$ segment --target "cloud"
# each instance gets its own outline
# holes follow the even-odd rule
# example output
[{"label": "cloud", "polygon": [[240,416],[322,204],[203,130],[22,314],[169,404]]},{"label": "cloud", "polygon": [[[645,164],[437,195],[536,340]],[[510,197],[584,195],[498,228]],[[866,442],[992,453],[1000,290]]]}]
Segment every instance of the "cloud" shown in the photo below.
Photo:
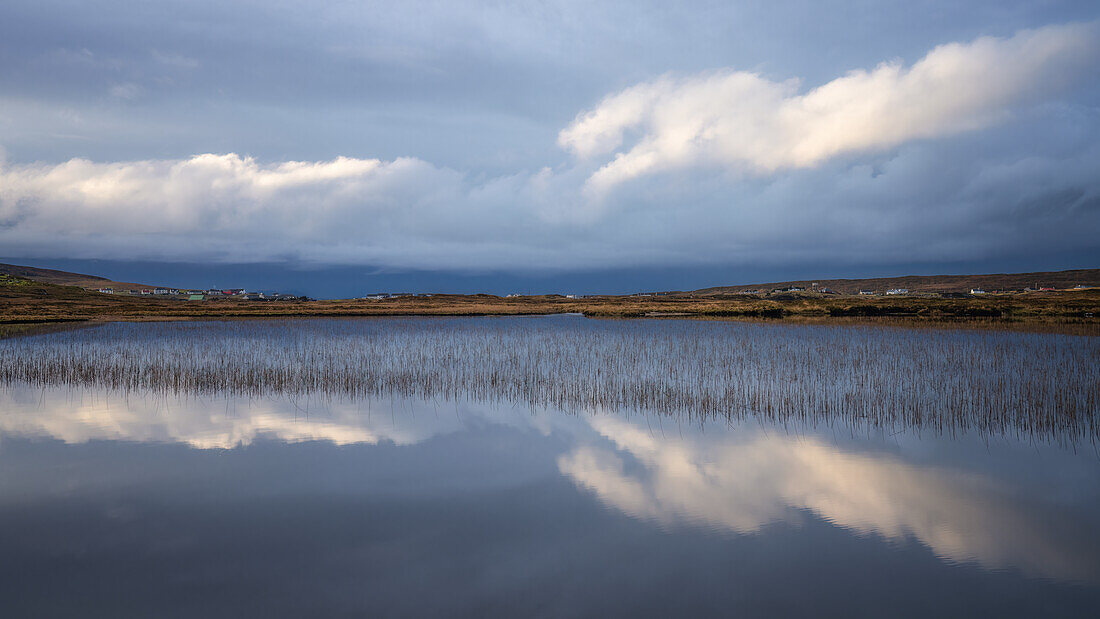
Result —
[{"label": "cloud", "polygon": [[[853,165],[832,165],[766,178],[731,181],[696,171],[634,180],[595,202],[584,194],[585,170],[542,171],[482,179],[412,158],[391,160],[339,158],[330,161],[263,163],[237,154],[201,155],[186,159],[99,163],[76,159],[60,164],[0,165],[0,246],[11,256],[247,262],[290,259],[323,264],[366,264],[399,268],[460,269],[575,269],[660,265],[794,263],[805,261],[868,263],[977,259],[1007,255],[1025,245],[1032,251],[1088,251],[1098,246],[1093,231],[1100,222],[1100,150],[1083,131],[1076,141],[1043,144],[1053,125],[1044,122],[1006,146],[990,135],[976,141],[909,147],[886,159]],[[992,156],[984,152],[1000,145],[1003,151]]]},{"label": "cloud", "polygon": [[1068,24],[936,48],[909,68],[895,62],[848,74],[800,95],[797,81],[772,82],[756,74],[728,70],[687,77],[665,76],[611,96],[560,132],[561,144],[577,157],[567,164],[493,175],[441,166],[413,157],[268,162],[234,153],[104,163],[78,158],[58,163],[0,162],[0,245],[8,256],[243,262],[295,260],[308,263],[369,265],[400,268],[530,270],[712,265],[874,264],[982,260],[1018,255],[1022,246],[1036,253],[1097,252],[1100,243],[1091,232],[1100,222],[1100,120],[1090,103],[1052,98],[1057,86],[1072,80],[1095,55],[1095,25]]},{"label": "cloud", "polygon": [[109,94],[113,97],[125,100],[133,100],[141,96],[144,90],[140,85],[130,82],[116,84],[110,87]]},{"label": "cloud", "polygon": [[[1022,31],[1007,39],[984,37],[969,43],[953,43],[939,46],[908,68],[899,61],[884,62],[872,70],[856,70],[802,94],[798,80],[772,81],[756,73],[728,69],[683,77],[665,76],[607,97],[595,109],[582,113],[559,134],[559,144],[582,159],[611,154],[612,158],[589,178],[590,186],[598,191],[647,174],[702,165],[723,166],[763,173],[813,166],[838,155],[887,149],[914,139],[939,137],[984,127],[1005,118],[1014,104],[1026,99],[1042,99],[1095,61],[1099,49],[1096,24],[1069,24]],[[624,147],[630,132],[640,135]]]},{"label": "cloud", "polygon": [[[387,161],[341,157],[329,161],[262,163],[250,157],[231,153],[199,155],[185,159],[98,163],[78,158],[59,164],[0,165],[0,241],[7,251],[25,255],[62,251],[69,256],[127,255],[131,257],[249,262],[291,257],[309,262],[414,267],[492,268],[521,254],[523,267],[551,262],[562,249],[556,235],[573,227],[583,211],[569,207],[571,174],[553,175],[547,170],[479,180],[411,157]],[[541,240],[543,226],[555,233]]]},{"label": "cloud", "polygon": [[[232,153],[198,155],[187,159],[100,163],[77,159],[56,165],[26,165],[0,169],[0,227],[25,239],[76,238],[94,253],[119,242],[130,245],[136,255],[148,255],[161,245],[163,258],[212,252],[238,259],[288,252],[303,253],[339,260],[335,252],[324,252],[324,246],[353,243],[368,253],[372,241],[389,234],[399,221],[422,216],[427,210],[446,220],[447,195],[459,191],[462,175],[408,157],[388,162],[340,157],[331,161],[264,163]],[[420,228],[431,237],[431,224]]]},{"label": "cloud", "polygon": [[167,53],[156,50],[151,50],[150,55],[157,62],[163,65],[180,69],[197,69],[200,65],[198,60],[181,54],[173,53]]}]

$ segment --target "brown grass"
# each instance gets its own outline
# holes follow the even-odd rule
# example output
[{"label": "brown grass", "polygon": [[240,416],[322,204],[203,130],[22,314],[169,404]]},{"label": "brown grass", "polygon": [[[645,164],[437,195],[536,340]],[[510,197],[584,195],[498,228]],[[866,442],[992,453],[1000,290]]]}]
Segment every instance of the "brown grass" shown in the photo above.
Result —
[{"label": "brown grass", "polygon": [[1100,289],[1091,290],[985,296],[959,299],[923,297],[871,297],[790,293],[771,295],[719,295],[607,296],[573,299],[555,295],[506,298],[489,295],[442,295],[371,300],[255,301],[224,299],[197,302],[181,300],[99,294],[72,287],[9,278],[0,279],[0,324],[89,320],[153,320],[319,316],[435,315],[440,316],[512,315],[580,313],[590,317],[638,318],[643,317],[676,317],[742,319],[781,319],[791,321],[871,321],[893,319],[929,323],[975,323],[1013,328],[1024,323],[1035,325],[1068,325],[1082,333],[1100,334]]}]

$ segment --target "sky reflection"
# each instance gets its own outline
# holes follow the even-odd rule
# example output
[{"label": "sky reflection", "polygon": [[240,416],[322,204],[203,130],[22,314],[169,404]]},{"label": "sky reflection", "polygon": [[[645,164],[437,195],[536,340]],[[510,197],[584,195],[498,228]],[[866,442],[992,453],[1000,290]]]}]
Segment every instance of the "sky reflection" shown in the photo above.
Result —
[{"label": "sky reflection", "polygon": [[[610,444],[586,443],[559,458],[559,470],[609,504],[635,517],[651,519],[664,524],[687,523],[702,524],[739,533],[755,533],[775,521],[798,521],[802,510],[852,531],[899,541],[914,537],[943,559],[960,562],[974,561],[990,569],[1017,567],[1037,576],[1095,581],[1100,573],[1099,546],[1093,519],[1100,483],[1080,484],[1083,475],[1065,474],[1064,469],[1095,473],[1099,467],[1095,456],[1073,457],[1063,453],[1029,450],[1026,444],[987,449],[976,443],[973,461],[948,466],[909,462],[904,449],[886,450],[850,441],[841,446],[815,433],[790,435],[748,425],[733,432],[690,433],[659,437],[630,420],[600,416],[588,419],[592,428]],[[1029,488],[995,470],[996,462],[1023,456],[1047,473],[1046,488]],[[1082,506],[1051,499],[1050,495],[1075,497],[1090,508],[1089,512],[1078,511]]]},{"label": "sky reflection", "polygon": [[[484,439],[476,450],[466,437],[512,432],[505,441],[516,443],[508,483],[519,484],[557,472],[613,510],[672,531],[683,527],[745,535],[765,535],[774,523],[802,526],[815,517],[861,536],[876,536],[897,544],[916,540],[946,562],[975,563],[989,570],[1018,569],[1029,576],[1095,583],[1100,579],[1100,544],[1094,524],[1100,511],[1100,460],[1092,453],[1074,453],[1061,448],[963,436],[950,439],[908,434],[892,437],[855,437],[833,429],[770,428],[750,422],[734,426],[678,424],[675,419],[598,413],[566,414],[506,407],[407,400],[346,402],[278,399],[191,399],[58,389],[21,389],[0,392],[0,434],[6,439],[53,439],[69,444],[116,442],[178,444],[197,450],[235,450],[271,442],[345,446],[368,445],[413,446],[430,442],[425,448],[452,454],[440,460],[411,466],[408,459],[373,458],[374,478],[355,487],[354,492],[378,492],[382,478],[459,493],[483,483],[489,469],[455,467],[457,462],[488,461]],[[19,481],[17,461],[6,468],[7,503],[80,491],[80,475],[67,477],[63,489],[39,473]],[[259,484],[275,494],[297,474]],[[337,478],[328,491],[349,492]],[[433,468],[450,461],[450,476]],[[110,473],[91,485],[111,484]],[[1025,462],[1029,474],[1019,475],[1019,462]],[[151,458],[141,466],[157,468]]]}]

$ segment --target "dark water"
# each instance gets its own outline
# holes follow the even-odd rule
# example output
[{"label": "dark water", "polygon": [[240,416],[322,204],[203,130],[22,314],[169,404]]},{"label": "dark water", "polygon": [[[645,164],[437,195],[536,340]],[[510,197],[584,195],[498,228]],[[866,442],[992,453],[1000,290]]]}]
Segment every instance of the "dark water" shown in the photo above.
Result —
[{"label": "dark water", "polygon": [[[329,392],[252,394],[107,388],[73,378],[50,385],[13,381],[0,388],[0,603],[4,616],[260,616],[901,616],[1092,617],[1100,606],[1100,455],[1089,431],[1058,434],[1048,425],[917,424],[904,416],[876,426],[845,415],[711,416],[599,406],[561,408],[506,397],[454,398],[382,393],[345,397]],[[897,331],[899,341],[945,337],[1005,348],[1038,347],[1065,373],[1096,352],[1093,340],[1031,335],[950,335]],[[47,349],[99,337],[103,347],[150,349],[167,327],[129,326],[22,340],[19,346]],[[857,330],[808,335],[886,346],[891,334]],[[739,324],[739,337],[786,337]],[[987,381],[1020,365],[1003,363],[983,371]],[[657,322],[648,337],[671,338]]]}]

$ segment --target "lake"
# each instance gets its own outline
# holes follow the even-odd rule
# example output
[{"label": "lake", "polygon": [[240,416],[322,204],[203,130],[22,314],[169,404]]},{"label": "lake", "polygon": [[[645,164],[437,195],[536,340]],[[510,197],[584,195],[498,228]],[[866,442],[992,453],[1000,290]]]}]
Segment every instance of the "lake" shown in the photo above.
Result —
[{"label": "lake", "polygon": [[556,316],[511,318],[416,318],[120,323],[0,340],[0,602],[7,616],[315,617],[320,616],[901,616],[1092,617],[1100,603],[1100,338],[1045,333],[673,320],[615,321]]}]

